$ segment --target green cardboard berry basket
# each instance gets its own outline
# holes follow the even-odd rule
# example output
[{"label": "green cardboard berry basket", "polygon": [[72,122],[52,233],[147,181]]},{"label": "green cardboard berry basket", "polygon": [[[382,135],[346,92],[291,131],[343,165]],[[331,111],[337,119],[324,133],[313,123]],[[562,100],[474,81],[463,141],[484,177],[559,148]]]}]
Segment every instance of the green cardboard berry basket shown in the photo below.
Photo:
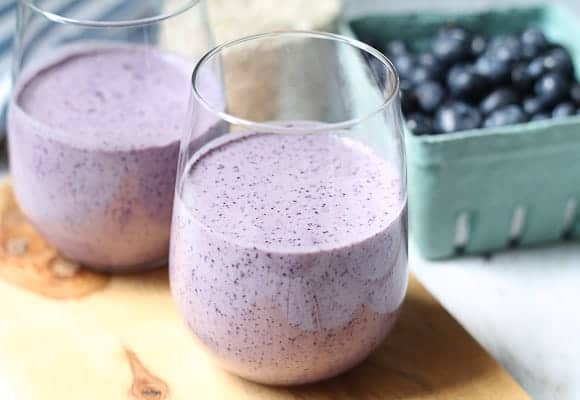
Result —
[{"label": "green cardboard berry basket", "polygon": [[[484,129],[433,136],[416,136],[406,132],[409,183],[410,231],[423,256],[432,259],[448,258],[461,254],[487,253],[516,245],[526,246],[565,239],[579,240],[580,236],[580,158],[580,116],[563,119],[528,123],[497,129]],[[563,45],[572,52],[578,71],[580,71],[580,21],[566,8],[549,5],[540,7],[492,10],[470,14],[429,12],[409,14],[374,15],[343,21],[340,27],[341,32],[377,46],[394,39],[401,39],[414,44],[418,49],[425,48],[433,35],[441,25],[455,22],[476,32],[494,35],[518,31],[532,25],[541,27],[549,39]]]}]

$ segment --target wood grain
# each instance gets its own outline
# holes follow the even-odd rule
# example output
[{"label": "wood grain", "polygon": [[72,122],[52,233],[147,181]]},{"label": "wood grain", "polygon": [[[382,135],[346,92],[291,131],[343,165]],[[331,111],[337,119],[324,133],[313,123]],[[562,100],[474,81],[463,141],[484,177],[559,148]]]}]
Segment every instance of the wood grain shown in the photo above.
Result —
[{"label": "wood grain", "polygon": [[133,383],[131,388],[131,392],[135,400],[165,400],[169,398],[169,389],[166,383],[157,377],[151,374],[141,362],[135,353],[129,350],[126,350],[126,355],[132,371],[133,379]]},{"label": "wood grain", "polygon": [[[188,332],[177,314],[171,298],[166,269],[133,276],[110,277],[73,269],[73,280],[65,286],[52,286],[45,260],[39,261],[37,251],[47,246],[32,229],[21,231],[30,243],[25,254],[7,257],[5,249],[0,256],[0,399],[5,400],[98,400],[187,400],[191,399],[220,400],[272,399],[277,400],[391,400],[402,399],[425,400],[461,399],[478,400],[521,400],[529,398],[516,383],[457,323],[415,279],[411,279],[407,299],[399,322],[392,335],[366,362],[348,373],[320,384],[289,388],[276,388],[257,385],[228,374],[212,363],[211,358]],[[5,186],[0,191],[2,210],[2,244],[5,245],[7,231],[12,238],[15,226],[28,226],[16,207],[9,188]],[[14,272],[29,262],[38,263],[42,268],[26,268],[26,273]],[[91,290],[70,289],[77,284]],[[12,244],[18,253],[22,246]]]},{"label": "wood grain", "polygon": [[33,291],[45,296],[60,299],[80,298],[102,289],[106,286],[109,277],[83,269],[78,265],[63,258],[41,237],[37,234],[33,226],[27,221],[18,208],[8,182],[0,186],[0,277],[13,284]]}]

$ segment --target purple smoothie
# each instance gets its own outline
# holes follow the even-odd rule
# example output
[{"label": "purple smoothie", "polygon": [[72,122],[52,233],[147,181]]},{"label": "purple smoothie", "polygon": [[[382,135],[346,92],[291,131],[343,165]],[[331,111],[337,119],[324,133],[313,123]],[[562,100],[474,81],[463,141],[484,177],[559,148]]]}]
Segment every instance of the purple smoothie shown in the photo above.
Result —
[{"label": "purple smoothie", "polygon": [[[174,55],[149,48],[127,46],[109,47],[84,46],[61,52],[25,72],[16,86],[9,114],[10,159],[15,193],[24,212],[45,237],[66,256],[96,268],[117,271],[126,271],[155,266],[164,261],[168,253],[171,214],[180,139],[189,120],[188,105],[192,65]],[[217,83],[207,80],[206,85],[214,85],[218,94]],[[210,130],[208,136],[217,134]]]},{"label": "purple smoothie", "polygon": [[173,218],[170,263],[171,287],[180,312],[195,335],[214,354],[225,368],[248,379],[269,384],[301,384],[334,376],[361,362],[381,343],[396,321],[407,287],[407,243],[406,202],[401,179],[394,169],[364,146],[332,134],[299,135],[257,134],[219,139],[202,149],[188,165],[180,182]]}]

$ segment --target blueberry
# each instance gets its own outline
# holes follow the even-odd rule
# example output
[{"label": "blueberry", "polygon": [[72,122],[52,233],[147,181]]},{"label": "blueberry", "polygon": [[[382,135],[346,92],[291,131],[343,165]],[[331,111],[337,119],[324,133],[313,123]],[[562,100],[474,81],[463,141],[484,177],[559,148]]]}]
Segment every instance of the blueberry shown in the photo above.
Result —
[{"label": "blueberry", "polygon": [[471,65],[467,64],[456,64],[451,67],[448,71],[446,79],[448,81],[455,78],[457,76],[465,71],[469,71],[473,69]]},{"label": "blueberry", "polygon": [[525,44],[522,44],[522,48],[521,53],[523,61],[524,60],[531,60],[536,58],[542,55],[542,50],[534,46]]},{"label": "blueberry", "polygon": [[529,77],[533,80],[539,79],[546,71],[544,62],[544,58],[543,56],[539,56],[531,61],[527,68]]},{"label": "blueberry", "polygon": [[533,27],[525,30],[521,35],[522,50],[522,54],[525,59],[533,59],[539,56],[548,48],[549,44],[545,36],[539,28]]},{"label": "blueberry", "polygon": [[533,115],[530,120],[531,121],[542,121],[551,119],[551,117],[549,114],[545,113],[539,113],[534,115]]},{"label": "blueberry", "polygon": [[470,56],[471,50],[470,46],[471,39],[469,34],[463,28],[447,28],[438,33],[433,40],[432,45],[432,50],[435,56],[442,62],[448,65],[464,60]]},{"label": "blueberry", "polygon": [[451,95],[459,99],[471,99],[480,97],[485,88],[485,81],[482,76],[475,72],[474,68],[469,65],[455,65],[449,72],[447,78],[447,85]]},{"label": "blueberry", "polygon": [[577,82],[573,84],[570,90],[570,98],[575,102],[577,106],[580,106],[580,83]]},{"label": "blueberry", "polygon": [[429,66],[435,66],[439,67],[440,66],[437,59],[432,53],[428,52],[422,52],[417,55],[417,61],[420,65]]},{"label": "blueberry", "polygon": [[437,111],[435,122],[435,129],[445,133],[465,130],[476,129],[480,127],[482,119],[481,114],[476,108],[471,106],[466,103],[458,101],[454,101],[443,106]]},{"label": "blueberry", "polygon": [[499,109],[509,105],[516,104],[519,102],[519,97],[515,91],[509,88],[501,88],[497,89],[490,94],[481,102],[480,107],[481,111],[486,115],[488,115]]},{"label": "blueberry", "polygon": [[428,81],[418,85],[414,91],[414,96],[417,100],[418,105],[424,112],[428,113],[432,113],[440,106],[443,101],[445,97],[445,90],[441,84],[435,81]]},{"label": "blueberry", "polygon": [[483,36],[481,35],[477,35],[472,38],[470,46],[471,48],[471,55],[476,58],[482,55],[487,49],[488,43],[487,39]]},{"label": "blueberry", "polygon": [[408,77],[411,82],[413,85],[417,85],[423,82],[427,81],[431,79],[431,75],[429,70],[425,67],[420,65],[416,65],[411,71]]},{"label": "blueberry", "polygon": [[529,115],[534,115],[539,113],[543,111],[545,107],[543,102],[539,99],[535,97],[531,97],[524,99],[524,100],[522,105],[525,112]]},{"label": "blueberry", "polygon": [[429,73],[429,79],[434,80],[440,80],[444,76],[445,72],[445,68],[433,54],[429,52],[425,52],[418,55],[416,60],[418,64],[426,69]]},{"label": "blueberry", "polygon": [[522,56],[522,45],[519,39],[515,36],[511,35],[500,36],[492,40],[486,52],[487,56],[508,64],[521,60]]},{"label": "blueberry", "polygon": [[535,83],[534,90],[538,98],[546,105],[554,105],[567,96],[569,89],[569,80],[561,74],[555,73],[548,73]]},{"label": "blueberry", "polygon": [[561,118],[576,115],[577,109],[577,108],[574,103],[570,102],[563,102],[556,106],[552,112],[552,117],[555,118]]},{"label": "blueberry", "polygon": [[511,80],[514,87],[521,92],[526,92],[530,91],[533,85],[534,81],[530,76],[528,72],[528,68],[527,64],[523,63],[519,63],[512,68],[511,75]]},{"label": "blueberry", "polygon": [[390,42],[389,42],[385,48],[384,50],[386,54],[390,57],[394,57],[396,56],[409,54],[409,49],[405,42],[404,42],[400,40],[394,40]]},{"label": "blueberry", "polygon": [[574,76],[574,66],[572,58],[569,52],[563,48],[558,48],[553,50],[552,50],[544,56],[544,67],[545,71],[550,72],[557,72],[571,78]]},{"label": "blueberry", "polygon": [[522,123],[527,121],[526,115],[520,107],[516,105],[509,105],[493,112],[484,122],[484,128],[492,128],[511,125]]},{"label": "blueberry", "polygon": [[415,64],[414,60],[412,56],[407,54],[401,54],[391,58],[398,72],[401,77],[405,78],[409,77],[411,73],[414,68]]},{"label": "blueberry", "polygon": [[487,81],[491,84],[495,85],[505,83],[509,79],[510,71],[509,64],[505,62],[500,61],[494,58],[484,55],[477,60],[474,67],[475,71]]},{"label": "blueberry", "polygon": [[523,45],[533,46],[541,50],[542,50],[548,47],[549,43],[544,34],[539,28],[535,27],[530,27],[522,32],[521,37],[521,41]]},{"label": "blueberry", "polygon": [[418,113],[414,113],[409,115],[407,119],[407,127],[416,135],[424,135],[433,133],[433,121],[428,116]]},{"label": "blueberry", "polygon": [[515,39],[517,39],[515,35],[509,34],[500,34],[491,38],[489,42],[488,50],[492,52],[501,47],[507,42],[512,41]]},{"label": "blueberry", "polygon": [[490,38],[488,45],[487,51],[492,52],[493,52],[502,45],[506,37],[506,35],[499,35],[494,37]]}]

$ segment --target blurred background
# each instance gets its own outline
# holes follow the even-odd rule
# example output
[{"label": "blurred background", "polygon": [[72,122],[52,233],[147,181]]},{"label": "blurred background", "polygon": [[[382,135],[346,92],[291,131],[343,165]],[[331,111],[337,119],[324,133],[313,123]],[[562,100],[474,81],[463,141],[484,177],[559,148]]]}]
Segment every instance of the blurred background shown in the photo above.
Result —
[{"label": "blurred background", "polygon": [[[314,2],[305,0],[289,0],[282,2],[274,2],[267,0],[208,0],[209,10],[212,24],[218,42],[227,41],[240,36],[275,30],[292,29],[335,30],[335,22],[341,8],[346,16],[355,16],[380,12],[407,11],[419,11],[425,8],[456,11],[484,9],[492,6],[527,5],[539,4],[534,0],[512,0],[508,1],[494,0],[442,0],[438,1],[424,0],[395,1],[389,0],[319,0]],[[4,105],[10,89],[9,75],[10,67],[9,53],[12,42],[12,34],[15,28],[15,0],[0,0],[0,108]],[[555,0],[548,3],[565,4],[580,14],[580,3],[576,0]],[[56,0],[51,2],[58,9],[59,5],[79,3],[79,0]],[[4,130],[4,115],[0,111],[0,131]],[[176,32],[175,37],[179,36]]]},{"label": "blurred background", "polygon": [[[423,0],[393,1],[387,0],[345,0],[345,12],[349,14],[360,14],[382,10],[403,11],[416,10],[420,8],[439,9],[466,10],[482,9],[495,6],[500,6],[505,7],[511,5],[533,5],[542,4],[542,2],[533,0],[511,0],[507,1],[495,0],[472,0],[468,1],[462,0],[441,0],[437,1]],[[580,13],[580,3],[576,0],[551,0],[543,3],[567,5],[576,9]]]}]

